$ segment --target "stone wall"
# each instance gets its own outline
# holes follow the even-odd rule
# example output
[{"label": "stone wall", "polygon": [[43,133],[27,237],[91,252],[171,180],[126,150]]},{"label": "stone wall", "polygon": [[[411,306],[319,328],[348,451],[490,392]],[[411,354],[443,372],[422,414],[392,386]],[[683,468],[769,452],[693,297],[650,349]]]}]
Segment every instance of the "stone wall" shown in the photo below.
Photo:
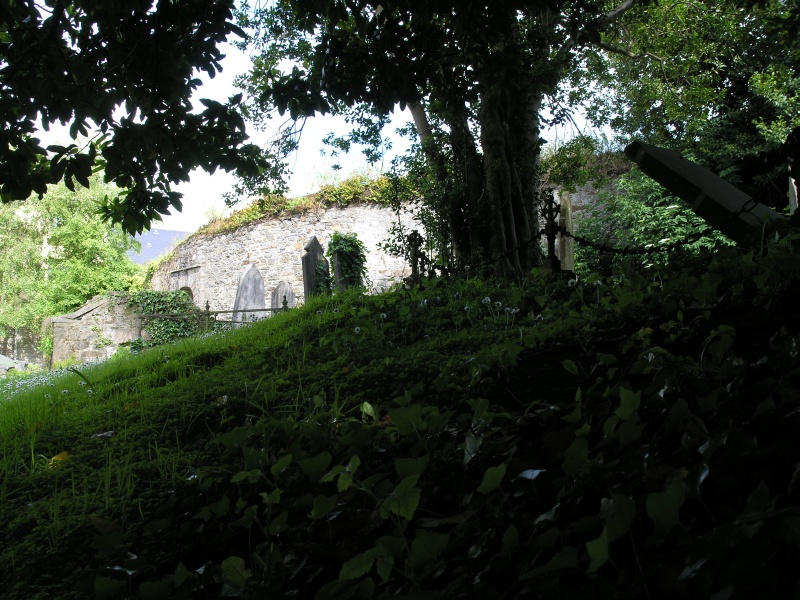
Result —
[{"label": "stone wall", "polygon": [[120,292],[113,292],[103,296],[97,296],[76,311],[67,315],[49,318],[45,322],[45,327],[52,325],[53,331],[53,364],[72,359],[80,362],[106,359],[115,353],[119,345],[126,343],[141,336],[141,324],[127,305],[128,294]]},{"label": "stone wall", "polygon": [[[264,280],[266,305],[270,306],[272,293],[281,281],[290,286],[299,303],[304,300],[301,260],[305,246],[314,235],[325,248],[333,232],[356,233],[367,249],[367,266],[368,276],[374,288],[383,289],[409,274],[409,268],[403,259],[390,256],[377,247],[390,237],[390,228],[397,220],[397,214],[390,209],[371,204],[359,204],[343,208],[331,208],[305,214],[275,217],[216,234],[195,234],[178,245],[170,258],[159,267],[152,280],[152,289],[166,291],[184,289],[189,292],[195,303],[203,309],[208,302],[210,310],[232,310],[240,277],[250,264],[256,265]],[[419,228],[408,213],[401,213],[401,221],[406,229]]]},{"label": "stone wall", "polygon": [[31,330],[25,329],[18,330],[9,330],[4,336],[0,336],[0,354],[4,355],[12,359],[26,362],[31,364],[44,365],[43,355],[38,348],[39,336]]}]

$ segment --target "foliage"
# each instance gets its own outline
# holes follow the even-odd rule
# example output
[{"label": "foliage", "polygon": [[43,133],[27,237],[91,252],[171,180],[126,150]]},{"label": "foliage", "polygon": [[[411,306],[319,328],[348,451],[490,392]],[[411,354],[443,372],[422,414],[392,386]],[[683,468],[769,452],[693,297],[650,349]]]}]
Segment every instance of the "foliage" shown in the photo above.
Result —
[{"label": "foliage", "polygon": [[[0,128],[4,133],[0,172],[2,202],[27,199],[33,192],[42,196],[48,186],[62,181],[72,191],[76,182],[88,188],[91,173],[102,167],[106,180],[119,186],[119,193],[102,201],[101,210],[105,217],[122,224],[128,232],[140,232],[171,207],[181,210],[181,195],[170,188],[170,184],[186,180],[195,166],[212,172],[218,168],[244,175],[269,177],[276,169],[255,145],[246,145],[245,124],[237,109],[242,96],[231,97],[226,104],[202,98],[200,111],[189,100],[200,84],[196,71],[203,71],[212,77],[221,70],[219,45],[231,35],[243,35],[232,21],[233,0],[192,0],[182,3],[116,0],[84,2],[61,0],[42,3],[26,0],[5,5],[0,11],[0,84],[3,90]],[[54,123],[68,124],[73,144],[43,148],[34,134],[38,121],[46,130]]]},{"label": "foliage", "polygon": [[447,226],[439,227],[437,243],[445,260],[467,265],[483,252],[498,276],[524,276],[541,258],[534,240],[539,206],[536,163],[542,142],[539,129],[546,98],[558,98],[558,87],[587,45],[599,40],[599,33],[644,0],[621,3],[610,8],[608,2],[591,0],[517,3],[416,1],[388,7],[382,2],[342,3],[283,0],[266,5],[243,3],[239,16],[250,37],[245,44],[255,52],[252,71],[240,82],[248,97],[247,113],[262,122],[276,113],[290,118],[276,154],[287,154],[297,147],[304,119],[319,113],[341,114],[354,128],[349,135],[329,140],[336,152],[349,150],[354,144],[366,146],[369,160],[377,161],[383,141],[381,132],[395,106],[410,110],[419,144],[414,160],[425,168],[437,194],[424,206]]},{"label": "foliage", "polygon": [[[711,251],[733,243],[723,235],[710,229],[703,219],[696,216],[684,201],[669,194],[664,188],[636,168],[613,180],[611,191],[600,191],[597,200],[574,214],[574,226],[576,234],[598,245],[607,247],[610,252],[626,250],[649,250],[646,254],[614,253],[613,267],[617,277],[625,277],[642,270],[658,273],[673,270],[681,261],[707,254]],[[601,261],[601,252],[584,244],[576,243],[576,268],[581,276],[596,271]],[[659,247],[678,243],[677,247],[670,252],[658,251]]]},{"label": "foliage", "polygon": [[92,368],[79,367],[15,392],[0,405],[0,577],[8,600],[62,599],[120,593],[136,598],[165,597],[343,597],[619,598],[664,597],[792,597],[797,589],[800,552],[791,533],[797,507],[794,479],[800,427],[796,348],[800,322],[789,316],[799,287],[794,233],[758,253],[725,248],[710,261],[649,278],[632,275],[622,287],[596,277],[578,283],[538,276],[522,285],[463,277],[432,281],[427,290],[398,290],[370,298],[354,293],[312,299],[305,306],[227,334],[186,341]]},{"label": "foliage", "polygon": [[138,244],[118,227],[103,222],[94,212],[94,204],[104,195],[112,191],[101,183],[99,177],[92,176],[93,187],[72,192],[63,185],[54,187],[42,198],[31,198],[23,205],[8,204],[0,205],[0,328],[18,329],[27,328],[38,331],[45,317],[71,312],[96,295],[115,290],[127,290],[135,285],[139,268],[127,256],[127,251]]},{"label": "foliage", "polygon": [[199,311],[184,290],[170,291],[141,290],[130,294],[128,301],[128,306],[133,308],[143,315],[182,315],[181,317],[165,318],[143,318],[144,329],[148,335],[148,339],[138,339],[131,343],[132,350],[138,351],[146,347],[158,346],[196,335],[200,330]]},{"label": "foliage", "polygon": [[590,183],[597,189],[601,189],[613,179],[631,170],[631,164],[619,147],[614,145],[605,135],[592,136],[583,134],[562,143],[544,148],[539,168],[542,174],[542,185],[572,192]]},{"label": "foliage", "polygon": [[366,262],[366,248],[355,233],[344,234],[334,230],[328,245],[327,254],[330,258],[331,268],[335,270],[335,263],[338,259],[341,278],[337,283],[341,289],[360,288],[365,288],[368,284]]},{"label": "foliage", "polygon": [[775,0],[745,3],[736,1],[668,0],[652,4],[643,12],[631,11],[622,17],[617,28],[605,31],[604,47],[618,50],[604,56],[596,55],[581,72],[590,79],[600,78],[603,85],[583,88],[594,92],[590,114],[597,122],[609,122],[616,133],[672,148],[703,164],[761,202],[780,208],[787,205],[786,173],[789,131],[798,125],[797,67],[800,50],[796,34],[800,13],[796,4]]},{"label": "foliage", "polygon": [[372,178],[356,174],[338,183],[330,183],[323,185],[317,193],[302,197],[288,199],[280,195],[265,195],[246,207],[235,212],[225,218],[213,219],[198,232],[202,234],[213,234],[237,228],[267,218],[280,215],[304,214],[333,206],[342,208],[354,203],[373,203],[383,206],[390,204],[391,185],[386,175]]}]

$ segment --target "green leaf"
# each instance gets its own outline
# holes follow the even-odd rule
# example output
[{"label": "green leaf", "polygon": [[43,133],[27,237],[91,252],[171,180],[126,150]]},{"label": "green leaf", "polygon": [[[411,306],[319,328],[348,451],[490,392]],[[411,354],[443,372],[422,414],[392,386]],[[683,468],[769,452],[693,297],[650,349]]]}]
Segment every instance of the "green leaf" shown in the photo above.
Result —
[{"label": "green leaf", "polygon": [[238,589],[244,588],[247,580],[251,577],[252,573],[245,565],[245,561],[241,558],[237,556],[231,556],[222,561],[221,567],[227,582]]},{"label": "green leaf", "polygon": [[390,576],[395,563],[394,557],[388,556],[381,556],[376,559],[376,570],[383,583],[384,583],[388,580]]},{"label": "green leaf", "polygon": [[377,420],[377,417],[374,408],[370,403],[365,401],[361,404],[360,409],[363,415],[370,416],[373,420]]},{"label": "green leaf", "polygon": [[409,561],[412,566],[416,567],[427,564],[435,560],[441,553],[447,545],[449,538],[449,534],[439,534],[422,529],[420,529],[412,543],[409,557]]},{"label": "green leaf", "polygon": [[619,391],[620,397],[620,407],[614,412],[621,420],[626,421],[639,409],[641,402],[641,391],[637,391],[635,392],[627,388],[621,387]]},{"label": "green leaf", "polygon": [[428,465],[430,458],[427,454],[417,458],[399,458],[395,459],[395,468],[398,475],[402,478],[410,477],[415,475],[420,476]]},{"label": "green leaf", "polygon": [[339,580],[341,581],[358,579],[370,571],[374,563],[377,549],[373,548],[365,552],[357,555],[343,564],[339,574]]},{"label": "green leaf", "polygon": [[411,520],[418,506],[421,496],[421,490],[415,487],[419,476],[414,475],[404,478],[390,496],[383,501],[381,512],[383,517],[387,516],[387,511],[406,519]]},{"label": "green leaf", "polygon": [[284,510],[269,523],[268,530],[269,535],[276,535],[281,533],[288,528],[288,511]]},{"label": "green leaf", "polygon": [[646,498],[646,508],[647,514],[654,523],[652,539],[659,540],[665,536],[671,529],[679,523],[679,512],[684,500],[684,493],[682,480],[678,477],[673,477],[665,490],[661,492],[650,493]]},{"label": "green leaf", "polygon": [[505,463],[501,463],[499,466],[487,468],[482,481],[477,490],[480,493],[487,494],[496,489],[500,484],[506,473],[507,467]]},{"label": "green leaf", "polygon": [[619,494],[612,494],[612,498],[603,498],[601,501],[601,515],[605,524],[608,543],[612,543],[626,534],[629,530],[635,518],[635,502],[632,498]]},{"label": "green leaf", "polygon": [[562,361],[562,365],[565,370],[571,374],[578,376],[579,374],[579,370],[577,365],[573,360],[567,359]]},{"label": "green leaf", "polygon": [[512,523],[507,528],[502,537],[502,546],[501,555],[506,556],[511,556],[517,551],[519,544],[519,532],[516,526]]},{"label": "green leaf", "polygon": [[589,574],[595,573],[601,567],[609,560],[608,541],[608,535],[605,527],[600,536],[594,540],[588,541],[585,545],[591,562],[587,570]]},{"label": "green leaf", "polygon": [[298,461],[298,466],[311,483],[317,483],[325,472],[332,461],[332,457],[330,453],[324,450],[323,452],[313,457]]},{"label": "green leaf", "polygon": [[292,454],[287,454],[282,456],[279,460],[270,467],[270,471],[273,476],[276,477],[291,463],[292,459]]},{"label": "green leaf", "polygon": [[338,495],[328,496],[324,496],[320,495],[313,498],[312,510],[309,516],[312,519],[320,519],[324,517],[334,509],[339,499]]},{"label": "green leaf", "polygon": [[180,587],[187,581],[194,577],[194,574],[185,567],[180,561],[173,577],[173,584],[176,589]]},{"label": "green leaf", "polygon": [[588,439],[581,437],[574,440],[564,453],[564,460],[562,464],[562,469],[564,473],[571,476],[576,474],[588,462]]},{"label": "green leaf", "polygon": [[426,422],[422,419],[423,411],[422,405],[418,404],[414,404],[404,407],[393,408],[388,411],[393,425],[397,427],[400,434],[405,435],[411,434],[418,431],[425,430],[427,426]]}]

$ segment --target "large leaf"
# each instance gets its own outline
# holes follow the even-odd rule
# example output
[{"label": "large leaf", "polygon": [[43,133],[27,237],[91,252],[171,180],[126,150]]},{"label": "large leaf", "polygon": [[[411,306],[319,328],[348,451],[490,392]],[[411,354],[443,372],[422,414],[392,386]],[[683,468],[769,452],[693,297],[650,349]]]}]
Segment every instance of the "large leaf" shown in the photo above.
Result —
[{"label": "large leaf", "polygon": [[500,484],[506,473],[507,467],[505,463],[501,463],[499,466],[488,468],[484,474],[483,480],[477,489],[478,493],[487,494],[495,490]]},{"label": "large leaf", "polygon": [[421,496],[421,491],[416,485],[419,476],[414,475],[404,478],[388,498],[385,499],[381,506],[381,512],[385,517],[388,511],[406,519],[411,520],[418,506]]}]

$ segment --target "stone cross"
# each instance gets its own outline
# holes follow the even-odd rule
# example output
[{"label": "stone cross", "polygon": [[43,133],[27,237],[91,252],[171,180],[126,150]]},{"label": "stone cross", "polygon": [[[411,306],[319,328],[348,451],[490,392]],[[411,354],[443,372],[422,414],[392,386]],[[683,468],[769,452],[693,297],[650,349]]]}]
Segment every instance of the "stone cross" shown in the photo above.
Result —
[{"label": "stone cross", "polygon": [[264,318],[265,312],[249,312],[244,309],[262,309],[266,308],[265,301],[265,291],[263,277],[255,264],[251,263],[245,269],[240,277],[235,300],[233,308],[234,312],[232,318],[233,323],[242,323]]},{"label": "stone cross", "polygon": [[318,265],[322,264],[326,270],[330,267],[327,260],[324,256],[324,251],[316,236],[312,237],[304,248],[306,253],[301,257],[301,261],[303,276],[304,294],[306,299],[310,298],[315,292],[316,282],[316,273]]}]

